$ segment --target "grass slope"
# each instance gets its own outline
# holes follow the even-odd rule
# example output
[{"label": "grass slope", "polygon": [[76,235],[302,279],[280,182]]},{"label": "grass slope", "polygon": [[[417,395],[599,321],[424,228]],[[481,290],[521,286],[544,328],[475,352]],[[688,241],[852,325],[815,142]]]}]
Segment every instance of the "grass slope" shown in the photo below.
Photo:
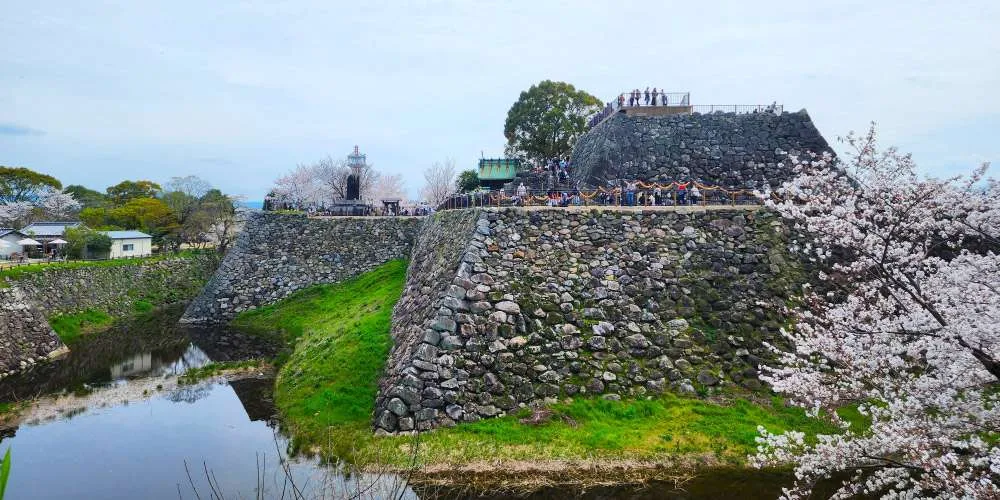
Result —
[{"label": "grass slope", "polygon": [[[239,315],[232,324],[240,330],[282,338],[292,350],[276,381],[275,400],[292,435],[294,448],[364,465],[372,462],[406,465],[410,460],[411,437],[376,438],[372,435],[371,422],[378,379],[390,347],[390,323],[392,307],[400,295],[405,278],[406,262],[395,260],[349,282],[333,285],[322,285],[303,290],[274,305]],[[421,435],[418,461],[423,464],[459,464],[499,460],[570,460],[609,459],[670,460],[709,455],[719,464],[742,465],[747,455],[755,451],[758,424],[772,431],[795,429],[812,434],[836,432],[836,428],[824,421],[808,418],[801,409],[787,407],[777,398],[759,405],[746,399],[750,394],[730,395],[726,401],[711,401],[667,395],[646,400],[608,401],[601,399],[578,399],[552,406],[553,417],[539,425],[521,424],[519,419],[528,416],[528,409],[507,417],[470,423]]]},{"label": "grass slope", "polygon": [[49,318],[50,325],[57,334],[64,344],[70,344],[76,341],[81,335],[103,329],[110,326],[114,322],[114,318],[110,315],[102,311],[95,309],[88,309],[81,312],[57,315]]},{"label": "grass slope", "polygon": [[241,330],[268,336],[279,335],[286,344],[295,348],[285,361],[276,380],[275,401],[294,437],[293,442],[309,448],[327,441],[330,428],[344,430],[353,436],[370,436],[369,424],[377,389],[377,384],[391,345],[389,331],[393,306],[400,296],[404,285],[407,263],[399,259],[385,264],[353,280],[333,285],[321,285],[297,292],[279,303],[241,314],[233,322],[233,326]]}]

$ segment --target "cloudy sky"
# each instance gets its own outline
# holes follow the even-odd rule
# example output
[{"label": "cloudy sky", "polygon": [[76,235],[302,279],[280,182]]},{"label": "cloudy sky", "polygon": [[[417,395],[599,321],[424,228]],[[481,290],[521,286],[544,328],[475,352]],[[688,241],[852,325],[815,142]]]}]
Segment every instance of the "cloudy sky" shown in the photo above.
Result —
[{"label": "cloudy sky", "polygon": [[783,103],[788,110],[806,108],[827,140],[877,121],[883,140],[911,152],[927,173],[946,176],[991,159],[1000,167],[1000,4],[994,0],[955,2],[886,1],[836,2],[588,1],[334,2],[330,1],[250,2],[211,1],[91,2],[6,2],[0,34],[0,164],[24,166],[100,190],[124,178],[162,181],[174,175],[197,174],[226,191],[260,199],[275,177],[296,165],[328,155],[343,156],[357,143],[379,170],[403,174],[413,195],[421,187],[423,169],[436,160],[453,157],[461,168],[473,167],[480,154],[501,155],[505,114],[522,90],[543,79],[565,80],[607,101],[626,88],[653,86],[691,93],[694,104]]}]

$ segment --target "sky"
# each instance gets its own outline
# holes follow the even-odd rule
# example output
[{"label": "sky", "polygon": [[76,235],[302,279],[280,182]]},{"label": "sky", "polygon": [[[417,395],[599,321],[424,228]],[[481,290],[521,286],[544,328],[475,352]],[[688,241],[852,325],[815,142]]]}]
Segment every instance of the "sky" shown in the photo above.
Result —
[{"label": "sky", "polygon": [[230,1],[90,2],[6,2],[0,11],[5,22],[0,34],[0,165],[23,166],[99,190],[127,178],[165,181],[172,176],[197,175],[226,192],[260,200],[276,178],[301,163],[346,156],[356,143],[379,171],[402,174],[413,197],[422,185],[424,168],[452,157],[459,169],[474,168],[480,155],[502,157],[505,115],[521,91],[545,79],[566,81],[607,101],[626,89],[651,86],[691,94],[692,104],[782,104],[790,111],[806,108],[828,142],[876,121],[882,142],[910,152],[928,175],[947,176],[968,171],[985,160],[1000,164],[1000,1],[731,2],[593,1],[338,1],[236,2]]}]

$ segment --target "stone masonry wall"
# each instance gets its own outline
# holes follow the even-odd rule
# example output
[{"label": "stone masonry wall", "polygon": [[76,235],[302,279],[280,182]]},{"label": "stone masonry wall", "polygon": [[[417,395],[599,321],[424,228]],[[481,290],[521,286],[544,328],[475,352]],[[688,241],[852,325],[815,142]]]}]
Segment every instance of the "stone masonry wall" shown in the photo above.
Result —
[{"label": "stone masonry wall", "polygon": [[66,269],[52,268],[25,275],[16,280],[6,281],[0,293],[0,378],[27,367],[63,349],[63,344],[46,320],[53,315],[80,312],[87,309],[98,309],[115,316],[124,316],[134,313],[136,300],[144,300],[159,304],[189,300],[199,292],[217,267],[218,259],[213,253],[179,258],[136,261],[117,266],[90,266]]},{"label": "stone masonry wall", "polygon": [[610,180],[627,179],[664,183],[693,179],[702,183],[733,188],[762,188],[768,185],[775,187],[792,177],[791,168],[778,166],[788,155],[808,151],[816,152],[829,151],[829,145],[816,128],[805,109],[797,112],[744,114],[724,113],[656,116],[632,116],[618,114],[584,134],[577,142],[573,152],[572,180],[601,187]]},{"label": "stone masonry wall", "polygon": [[321,283],[333,283],[356,276],[390,260],[409,256],[422,219],[412,218],[356,218],[314,219],[293,215],[258,212],[251,214],[243,230],[221,264],[218,271],[198,297],[190,304],[181,321],[188,323],[225,323],[240,312],[275,302],[302,288]]},{"label": "stone masonry wall", "polygon": [[49,325],[42,311],[28,302],[21,291],[15,288],[0,289],[0,342],[0,379],[36,363],[62,348],[63,344]]},{"label": "stone masonry wall", "polygon": [[728,384],[759,387],[756,368],[768,352],[761,342],[776,339],[783,319],[776,313],[801,279],[801,265],[786,258],[786,234],[781,220],[767,211],[736,209],[638,213],[632,212],[505,209],[438,213],[423,230],[412,257],[404,293],[394,312],[392,333],[395,343],[381,383],[373,422],[378,433],[421,430],[502,415],[519,407],[579,394],[617,398],[671,390],[679,392],[709,391]]}]

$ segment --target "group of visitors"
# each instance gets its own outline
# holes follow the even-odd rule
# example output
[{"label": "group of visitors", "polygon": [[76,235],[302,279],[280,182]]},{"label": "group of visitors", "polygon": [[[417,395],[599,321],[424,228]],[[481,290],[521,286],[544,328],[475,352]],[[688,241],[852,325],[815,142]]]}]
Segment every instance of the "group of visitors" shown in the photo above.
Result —
[{"label": "group of visitors", "polygon": [[588,123],[588,128],[592,128],[607,118],[618,109],[625,107],[654,106],[669,106],[669,97],[667,92],[663,89],[651,88],[647,87],[644,91],[637,89],[618,95],[617,103],[613,102],[608,102],[603,109],[589,118]]},{"label": "group of visitors", "polygon": [[[628,107],[649,106],[665,106],[669,105],[669,101],[668,94],[662,89],[652,88],[646,87],[645,91],[640,91],[639,89],[635,89],[628,94]],[[626,94],[619,95],[619,106],[624,108],[626,99]]]},{"label": "group of visitors", "polygon": [[568,158],[560,158],[557,157],[546,160],[545,165],[539,164],[534,169],[535,173],[540,173],[544,172],[549,174],[553,179],[560,183],[564,183],[568,181],[571,164]]},{"label": "group of visitors", "polygon": [[633,180],[624,183],[622,204],[626,206],[647,205],[655,206],[684,205],[694,205],[702,201],[702,194],[696,184],[692,181],[677,183],[673,190],[656,187],[651,190],[639,190],[637,181]]}]

